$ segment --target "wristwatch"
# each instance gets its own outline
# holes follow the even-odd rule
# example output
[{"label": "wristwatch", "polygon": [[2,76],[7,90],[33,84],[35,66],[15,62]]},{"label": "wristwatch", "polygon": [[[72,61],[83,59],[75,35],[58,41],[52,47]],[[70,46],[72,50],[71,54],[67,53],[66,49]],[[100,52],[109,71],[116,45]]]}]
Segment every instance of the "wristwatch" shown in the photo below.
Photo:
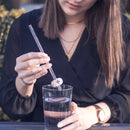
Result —
[{"label": "wristwatch", "polygon": [[93,105],[95,108],[97,113],[98,123],[104,123],[105,118],[105,114],[102,108],[99,106],[95,104]]}]

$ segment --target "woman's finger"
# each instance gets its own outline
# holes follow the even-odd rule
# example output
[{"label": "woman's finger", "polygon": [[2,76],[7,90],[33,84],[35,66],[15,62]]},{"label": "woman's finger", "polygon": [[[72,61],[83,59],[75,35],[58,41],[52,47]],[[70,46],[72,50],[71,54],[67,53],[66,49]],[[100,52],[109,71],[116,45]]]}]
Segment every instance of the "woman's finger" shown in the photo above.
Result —
[{"label": "woman's finger", "polygon": [[50,59],[49,57],[45,57],[47,58],[33,59],[29,60],[21,63],[17,65],[16,64],[15,71],[17,72],[24,69],[30,69],[30,66],[32,68],[34,66],[47,63],[51,60]]},{"label": "woman's finger", "polygon": [[[29,83],[32,82],[34,80],[40,78],[41,76],[44,76],[45,74],[47,74],[48,71],[46,70],[49,69],[52,65],[51,63],[47,63],[47,64],[40,66],[40,69],[39,70],[36,70],[37,68],[36,69],[33,69],[33,71],[34,73],[33,74],[31,74],[32,70],[29,72],[28,73],[24,73],[24,74],[19,75],[20,78],[24,79],[25,82]],[[35,73],[34,70],[36,70]],[[39,71],[39,70],[41,70]]]},{"label": "woman's finger", "polygon": [[82,127],[81,126],[79,122],[77,121],[75,122],[74,122],[71,124],[61,129],[62,130],[84,130],[80,128]]},{"label": "woman's finger", "polygon": [[39,66],[35,66],[34,68],[26,70],[23,70],[19,71],[18,75],[19,75],[20,78],[23,78],[34,75],[40,72],[41,71],[46,69],[45,66],[44,68],[42,64],[42,66],[38,65]]},{"label": "woman's finger", "polygon": [[33,59],[45,57],[49,56],[45,53],[41,52],[29,52],[31,53],[27,53],[20,56],[16,59],[16,62],[23,62],[28,60]]},{"label": "woman's finger", "polygon": [[[40,75],[43,75],[46,70],[52,67],[52,64],[51,63],[47,63],[43,65],[41,65],[41,66],[30,69],[29,70],[21,71],[21,73],[19,73],[19,77],[22,78],[31,77],[39,77],[35,75],[39,75],[40,72]],[[33,79],[35,78],[31,78]]]},{"label": "woman's finger", "polygon": [[59,122],[57,126],[60,128],[75,122],[78,121],[79,117],[77,114],[74,114],[70,116]]},{"label": "woman's finger", "polygon": [[35,75],[28,77],[24,78],[24,81],[27,83],[31,83],[35,80],[43,76],[49,72],[47,70],[43,70],[45,71],[42,71],[38,73]]}]

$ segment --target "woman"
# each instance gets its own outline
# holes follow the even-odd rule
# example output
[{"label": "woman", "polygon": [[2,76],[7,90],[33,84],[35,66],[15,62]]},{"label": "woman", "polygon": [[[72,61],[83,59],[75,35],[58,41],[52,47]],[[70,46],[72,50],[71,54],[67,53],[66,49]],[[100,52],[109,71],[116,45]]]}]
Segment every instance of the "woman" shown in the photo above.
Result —
[{"label": "woman", "polygon": [[[4,111],[11,117],[15,119],[21,118],[24,121],[43,121],[42,94],[41,90],[42,85],[50,83],[52,80],[50,73],[47,71],[52,65],[57,77],[62,77],[64,82],[73,86],[73,92],[72,115],[57,124],[59,128],[68,125],[63,130],[86,129],[97,123],[112,122],[129,122],[130,112],[130,71],[129,69],[130,65],[128,52],[130,51],[129,46],[129,26],[125,26],[130,22],[124,17],[122,17],[120,6],[120,0],[47,0],[42,14],[42,10],[35,10],[24,15],[15,21],[9,33],[5,55],[4,65],[1,79],[0,94],[1,104]],[[29,23],[32,25],[46,53],[40,53],[32,36],[28,28]],[[104,114],[100,115],[101,111]]]}]

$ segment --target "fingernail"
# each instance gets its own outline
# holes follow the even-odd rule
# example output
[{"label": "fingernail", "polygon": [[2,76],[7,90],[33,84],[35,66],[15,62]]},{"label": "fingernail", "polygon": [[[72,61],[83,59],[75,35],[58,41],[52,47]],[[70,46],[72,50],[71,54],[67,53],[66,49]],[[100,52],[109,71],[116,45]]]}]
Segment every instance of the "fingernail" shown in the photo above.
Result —
[{"label": "fingernail", "polygon": [[48,64],[46,64],[45,67],[47,68],[52,66],[52,64],[50,63]]},{"label": "fingernail", "polygon": [[59,128],[63,126],[63,122],[62,124],[61,122],[57,124],[58,129]]},{"label": "fingernail", "polygon": [[47,70],[45,70],[41,72],[43,73],[41,74],[46,74],[47,72]]},{"label": "fingernail", "polygon": [[44,57],[45,56],[49,56],[45,53],[40,54]]},{"label": "fingernail", "polygon": [[50,61],[50,58],[44,58],[43,61]]}]

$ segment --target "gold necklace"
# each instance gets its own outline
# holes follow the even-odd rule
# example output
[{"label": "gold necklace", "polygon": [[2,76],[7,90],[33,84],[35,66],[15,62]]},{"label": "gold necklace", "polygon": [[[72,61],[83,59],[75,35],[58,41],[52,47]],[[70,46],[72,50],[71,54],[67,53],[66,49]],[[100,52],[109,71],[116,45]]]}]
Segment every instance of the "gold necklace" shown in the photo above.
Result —
[{"label": "gold necklace", "polygon": [[68,43],[72,43],[78,40],[78,39],[80,35],[80,32],[77,37],[75,37],[77,38],[71,41],[68,41],[61,36],[60,37],[61,40]]},{"label": "gold necklace", "polygon": [[[77,38],[74,40],[73,39],[73,43],[70,49],[68,51],[64,44],[65,43],[61,42],[64,49],[66,53],[66,55],[68,59],[69,62],[71,58],[70,54],[72,50],[73,49],[76,42],[81,36],[83,31],[84,25],[81,29],[83,30],[80,30],[80,31]],[[72,41],[68,41],[62,38],[61,37],[60,35],[61,40],[67,42],[71,43],[70,42],[72,43]]]},{"label": "gold necklace", "polygon": [[60,35],[60,39],[63,40],[63,41],[68,43],[72,43],[78,40],[81,34],[84,27],[84,25],[83,25],[80,30],[78,35],[74,40],[70,41],[68,41],[65,39]]},{"label": "gold necklace", "polygon": [[74,47],[75,43],[76,42],[74,42],[69,50],[68,51],[63,43],[62,44],[62,45],[66,53],[66,55],[68,59],[69,62],[71,58],[70,53]]},{"label": "gold necklace", "polygon": [[68,25],[72,25],[80,23],[85,20],[83,19],[77,22],[67,22]]}]

